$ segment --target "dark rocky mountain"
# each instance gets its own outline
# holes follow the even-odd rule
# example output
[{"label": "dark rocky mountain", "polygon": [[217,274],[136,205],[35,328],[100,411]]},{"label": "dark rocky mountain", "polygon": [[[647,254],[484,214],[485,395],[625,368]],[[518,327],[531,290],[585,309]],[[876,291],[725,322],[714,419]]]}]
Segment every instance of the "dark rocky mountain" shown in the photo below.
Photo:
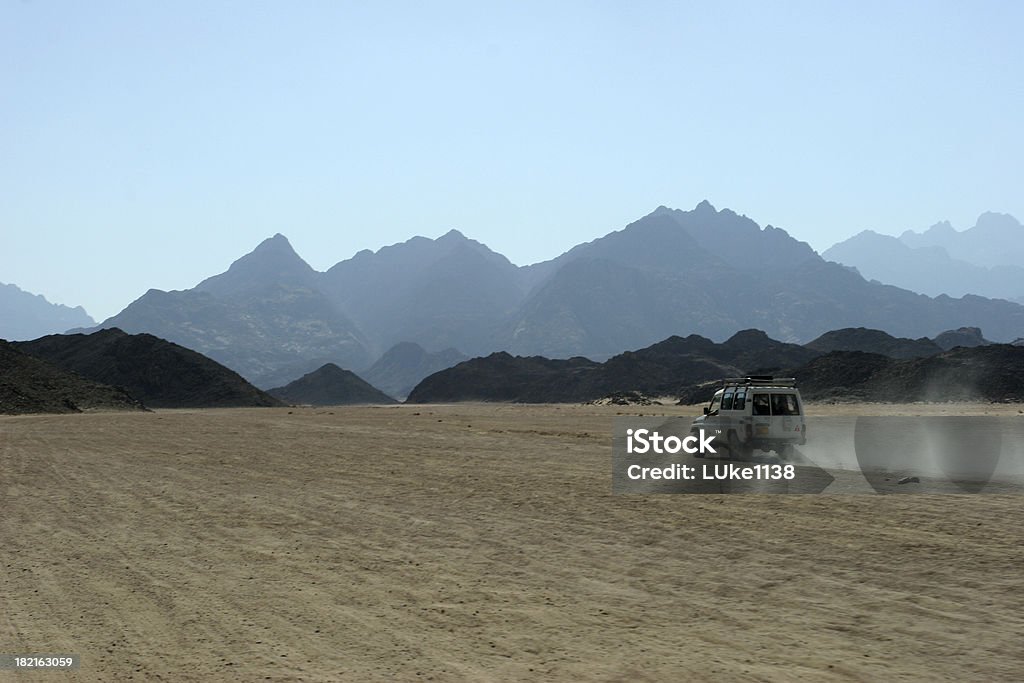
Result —
[{"label": "dark rocky mountain", "polygon": [[818,354],[802,347],[773,340],[758,330],[746,330],[719,344],[698,335],[683,338],[675,336],[643,349],[622,353],[601,364],[581,357],[564,360],[553,360],[541,357],[516,357],[504,352],[464,362],[426,378],[410,394],[406,402],[419,403],[463,401],[552,402],[573,402],[592,401],[615,393],[636,392],[652,396],[676,394],[685,385],[726,376],[775,369],[805,362]]},{"label": "dark rocky mountain", "polygon": [[[773,340],[760,330],[746,330],[719,344],[698,335],[670,338],[646,348],[617,355],[602,364],[583,358],[553,360],[541,357],[516,357],[504,352],[473,359],[427,377],[410,393],[407,403],[471,401],[498,401],[534,403],[583,402],[610,396],[678,396],[682,404],[707,402],[723,377],[762,374],[796,377],[803,394],[811,400],[832,399],[897,402],[981,399],[990,400],[1024,400],[1024,346],[991,345],[945,351],[929,339],[897,339],[879,331],[860,328],[840,330],[824,335],[805,348]],[[844,345],[883,350],[883,354],[854,349],[833,349]],[[961,330],[957,333],[975,339],[981,338],[979,330]]]},{"label": "dark rocky mountain", "polygon": [[823,355],[835,351],[858,351],[903,359],[908,358],[925,357],[941,353],[944,349],[929,338],[910,339],[893,337],[884,331],[861,328],[848,328],[828,332],[804,346]]},{"label": "dark rocky mountain", "polygon": [[398,402],[374,387],[350,371],[343,369],[332,363],[328,363],[316,370],[284,386],[268,390],[271,395],[290,404],[325,405],[378,404],[392,404]]},{"label": "dark rocky mountain", "polygon": [[367,370],[359,373],[366,381],[393,397],[402,401],[422,379],[434,373],[451,367],[463,361],[468,360],[468,356],[452,348],[432,353],[428,352],[417,344],[410,342],[402,342],[391,348]]},{"label": "dark rocky mountain", "polygon": [[475,358],[429,376],[417,385],[406,399],[406,403],[440,403],[464,401],[485,401],[539,403],[556,402],[576,402],[594,399],[603,395],[600,364],[581,357],[564,360],[553,360],[541,357],[517,357],[502,351],[483,358]]},{"label": "dark rocky mountain", "polygon": [[956,347],[963,347],[970,348],[992,344],[992,343],[984,338],[981,329],[974,327],[962,327],[955,330],[949,330],[937,335],[934,339],[934,343],[944,350],[950,350]]},{"label": "dark rocky mountain", "polygon": [[517,267],[482,244],[453,230],[436,240],[419,237],[372,252],[365,250],[329,269],[322,277],[322,290],[343,310],[349,313],[366,332],[374,349],[387,349],[403,341],[412,340],[432,352],[454,347],[477,353],[485,353],[501,346],[496,334],[499,325],[523,299],[523,280]]},{"label": "dark rocky mountain", "polygon": [[[856,268],[864,277],[932,296],[947,295],[957,297],[972,294],[1015,301],[1024,296],[1024,260],[1015,265],[981,265],[963,260],[957,251],[949,251],[945,246],[924,243],[920,246],[910,247],[903,239],[865,231],[855,236],[835,245],[823,253],[823,257]],[[1024,241],[1024,230],[1015,239]]]},{"label": "dark rocky mountain", "polygon": [[54,333],[61,333],[73,328],[94,325],[94,321],[81,306],[72,308],[64,305],[50,303],[45,297],[24,291],[12,284],[0,284],[0,338],[11,340],[27,340]]},{"label": "dark rocky mountain", "polygon": [[900,403],[904,402],[965,400],[1024,401],[1024,348],[1007,345],[990,345],[971,348],[960,347],[931,357],[899,360],[855,351],[837,351],[818,358],[793,373],[804,396],[810,400],[841,399]]},{"label": "dark rocky mountain", "polygon": [[254,251],[233,263],[227,272],[207,279],[191,290],[166,292],[152,289],[118,314],[102,323],[101,328],[117,327],[131,333],[149,333],[193,349],[235,370],[259,386],[265,387],[280,379],[279,369],[310,359],[329,359],[362,368],[371,360],[368,344],[358,327],[328,296],[318,289],[318,275],[292,249],[285,237],[277,235],[260,244]]},{"label": "dark rocky mountain", "polygon": [[67,371],[74,372],[92,381],[120,387],[152,408],[179,408],[273,406],[280,402],[251,385],[235,372],[194,351],[148,334],[130,335],[116,328],[102,330],[91,334],[51,335],[32,341],[15,343],[15,348]]},{"label": "dark rocky mountain", "polygon": [[51,413],[71,413],[89,410],[144,410],[143,404],[124,390],[92,381],[22,352],[6,341],[0,340],[0,414]]}]

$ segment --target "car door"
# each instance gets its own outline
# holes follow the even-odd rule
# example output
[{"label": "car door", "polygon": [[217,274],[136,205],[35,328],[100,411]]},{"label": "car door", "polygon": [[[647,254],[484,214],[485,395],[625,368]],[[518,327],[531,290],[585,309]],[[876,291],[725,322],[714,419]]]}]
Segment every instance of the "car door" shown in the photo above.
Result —
[{"label": "car door", "polygon": [[800,436],[802,421],[801,410],[797,396],[792,392],[779,392],[770,394],[771,411],[772,415],[770,434],[770,438],[778,440],[795,440]]}]

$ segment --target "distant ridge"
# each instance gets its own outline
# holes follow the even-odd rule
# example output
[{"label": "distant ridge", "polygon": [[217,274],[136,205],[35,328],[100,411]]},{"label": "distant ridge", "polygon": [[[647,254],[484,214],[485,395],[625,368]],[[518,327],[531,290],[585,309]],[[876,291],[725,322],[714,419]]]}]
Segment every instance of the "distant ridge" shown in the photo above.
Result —
[{"label": "distant ridge", "polygon": [[985,213],[980,216],[975,226],[960,233],[944,220],[923,232],[906,231],[898,238],[867,230],[834,245],[822,254],[824,258],[854,267],[865,277],[933,296],[944,294],[958,297],[970,294],[1021,302],[1024,298],[1024,227],[1013,217],[1005,214]]},{"label": "distant ridge", "polygon": [[50,303],[44,296],[29,293],[12,284],[0,283],[0,339],[15,340],[27,340],[54,333],[61,333],[73,328],[95,325],[94,321],[81,306],[73,307]]},{"label": "distant ridge", "polygon": [[254,387],[233,371],[198,353],[149,334],[130,335],[118,329],[106,329],[90,334],[52,335],[28,342],[20,342],[13,345],[19,350],[94,381],[123,388],[151,408],[252,407],[281,405],[279,401]]},{"label": "distant ridge", "polygon": [[398,402],[369,384],[350,371],[343,369],[332,363],[328,363],[316,370],[282,387],[270,389],[268,393],[280,400],[293,404],[324,405],[382,404],[393,404]]}]

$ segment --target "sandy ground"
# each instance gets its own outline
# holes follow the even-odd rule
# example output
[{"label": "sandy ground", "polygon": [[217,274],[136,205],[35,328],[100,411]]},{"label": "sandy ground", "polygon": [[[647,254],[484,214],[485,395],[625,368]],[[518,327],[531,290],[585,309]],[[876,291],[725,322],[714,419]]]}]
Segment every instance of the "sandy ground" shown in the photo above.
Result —
[{"label": "sandy ground", "polygon": [[[693,409],[668,407],[459,405],[308,409],[223,410],[0,417],[0,653],[78,653],[83,660],[78,672],[3,672],[0,681],[463,680],[1024,681],[1024,498],[1018,495],[821,496],[611,495],[610,489],[611,418],[617,414],[692,414]],[[900,406],[907,412],[1020,415],[1018,406]],[[815,406],[811,415],[891,414],[892,406]]]}]

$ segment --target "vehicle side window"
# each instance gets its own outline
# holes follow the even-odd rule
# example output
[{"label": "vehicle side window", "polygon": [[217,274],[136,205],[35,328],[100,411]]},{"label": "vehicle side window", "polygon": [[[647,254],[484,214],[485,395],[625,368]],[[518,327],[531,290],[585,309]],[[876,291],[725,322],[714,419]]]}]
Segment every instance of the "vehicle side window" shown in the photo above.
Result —
[{"label": "vehicle side window", "polygon": [[771,394],[771,406],[773,415],[780,415],[787,416],[800,414],[795,395],[791,394]]},{"label": "vehicle side window", "polygon": [[710,415],[714,415],[718,413],[720,405],[722,394],[716,394],[713,398],[710,405],[708,413]]},{"label": "vehicle side window", "polygon": [[734,393],[730,391],[723,394],[721,410],[732,410],[734,406]]},{"label": "vehicle side window", "polygon": [[771,415],[769,394],[754,394],[752,398],[753,403],[752,414],[756,416],[769,416]]},{"label": "vehicle side window", "polygon": [[733,410],[743,410],[745,407],[746,400],[746,395],[745,391],[737,391],[735,395],[733,406]]}]

